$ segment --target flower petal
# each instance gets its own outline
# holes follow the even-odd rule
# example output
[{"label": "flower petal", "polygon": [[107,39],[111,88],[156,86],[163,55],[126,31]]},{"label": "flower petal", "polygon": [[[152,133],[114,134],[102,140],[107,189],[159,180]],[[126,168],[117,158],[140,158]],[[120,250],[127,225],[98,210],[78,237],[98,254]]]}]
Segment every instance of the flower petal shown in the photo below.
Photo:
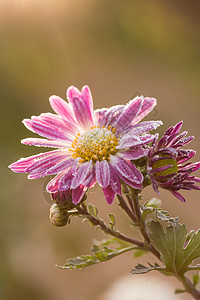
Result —
[{"label": "flower petal", "polygon": [[149,131],[155,130],[156,129],[161,125],[164,123],[161,121],[144,121],[146,122],[141,122],[137,124],[132,126],[132,128],[129,128],[129,129],[128,133],[132,135],[140,135]]},{"label": "flower petal", "polygon": [[[143,176],[140,171],[136,168],[134,164],[127,160],[126,160],[119,158],[116,156],[111,155],[110,157],[111,159],[111,164],[114,168],[118,175],[123,179],[124,177],[128,179],[130,181],[137,184],[141,184],[143,181]],[[123,178],[121,177],[122,175],[123,177]]]},{"label": "flower petal", "polygon": [[180,193],[176,191],[170,190],[171,193],[177,198],[181,201],[184,202],[186,202],[186,200]]},{"label": "flower petal", "polygon": [[66,101],[61,98],[57,96],[54,95],[49,98],[50,104],[54,111],[61,116],[61,117],[70,121],[73,123],[77,124],[75,120],[74,112],[73,111],[70,106]]},{"label": "flower petal", "polygon": [[91,104],[89,100],[88,102],[88,96],[87,98],[84,91],[84,95],[83,95],[74,87],[72,86],[68,88],[67,93],[67,97],[73,109],[77,121],[82,128],[87,130],[91,128],[93,125],[93,112],[91,109]]},{"label": "flower petal", "polygon": [[96,179],[95,170],[95,166],[92,166],[92,167],[91,171],[88,175],[84,180],[82,184],[88,188],[93,187],[96,183],[97,182]]},{"label": "flower petal", "polygon": [[22,140],[21,139],[21,143],[27,145],[33,145],[39,147],[44,147],[61,148],[66,148],[70,147],[71,143],[63,141],[54,140],[50,140],[37,138],[26,138]]},{"label": "flower petal", "polygon": [[143,97],[143,103],[141,108],[138,114],[134,120],[133,120],[132,124],[136,124],[137,123],[141,120],[147,115],[151,112],[157,103],[157,100],[154,98],[145,97],[144,99]]},{"label": "flower petal", "polygon": [[83,183],[84,179],[91,173],[92,160],[88,162],[84,162],[80,167],[78,167],[77,171],[74,175],[71,185],[72,190],[73,189],[76,189],[79,185]]},{"label": "flower petal", "polygon": [[75,205],[79,203],[82,199],[87,189],[85,186],[81,185],[75,189],[72,189],[72,201]]},{"label": "flower petal", "polygon": [[119,143],[116,148],[117,149],[124,149],[128,148],[141,146],[149,143],[153,141],[154,137],[153,135],[144,135],[139,137],[137,136],[132,136],[128,134],[125,134],[119,141]]},{"label": "flower petal", "polygon": [[108,203],[108,204],[112,204],[113,201],[115,196],[115,193],[109,184],[107,187],[103,188],[102,189],[105,197]]},{"label": "flower petal", "polygon": [[60,128],[59,129],[59,125],[55,126],[45,121],[39,116],[40,117],[32,117],[32,119],[24,119],[22,122],[28,129],[42,136],[50,139],[57,140],[71,141],[73,140],[73,136],[70,135],[66,127],[66,131]]},{"label": "flower petal", "polygon": [[121,182],[119,177],[116,173],[114,169],[111,165],[112,164],[109,164],[110,170],[110,186],[115,193],[116,194],[121,195]]},{"label": "flower petal", "polygon": [[119,157],[121,157],[125,159],[131,160],[135,160],[145,156],[147,156],[149,150],[148,149],[140,148],[134,148],[132,149],[128,149],[130,150],[120,152],[118,153]]},{"label": "flower petal", "polygon": [[51,157],[52,155],[52,154],[60,152],[59,150],[52,150],[54,151],[45,152],[47,153],[42,153],[25,158],[22,158],[16,162],[12,163],[9,167],[12,171],[20,173],[28,173],[27,168],[35,162],[45,157]]},{"label": "flower petal", "polygon": [[59,189],[59,182],[65,172],[62,172],[60,173],[56,176],[47,184],[46,188],[47,192],[52,193],[57,192]]},{"label": "flower petal", "polygon": [[132,122],[139,112],[141,108],[143,102],[143,98],[141,97],[136,97],[127,104],[124,110],[120,115],[116,121],[113,125],[116,129],[116,134],[122,133]]},{"label": "flower petal", "polygon": [[105,160],[101,161],[97,161],[95,166],[96,168],[96,179],[100,186],[104,188],[108,186],[110,182],[110,170],[108,162]]}]

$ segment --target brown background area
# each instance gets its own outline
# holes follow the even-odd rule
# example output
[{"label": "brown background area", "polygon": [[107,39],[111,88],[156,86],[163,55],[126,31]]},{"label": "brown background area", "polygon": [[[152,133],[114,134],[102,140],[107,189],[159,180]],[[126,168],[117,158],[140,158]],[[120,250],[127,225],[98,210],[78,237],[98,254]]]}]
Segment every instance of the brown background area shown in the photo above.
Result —
[{"label": "brown background area", "polygon": [[[147,119],[162,119],[164,124],[160,130],[162,134],[169,125],[173,125],[180,120],[184,120],[184,130],[197,137],[190,146],[198,151],[196,160],[199,160],[199,139],[200,79],[199,1],[177,1],[79,0],[0,0],[0,87],[1,100],[0,121],[1,143],[0,152],[1,164],[0,237],[1,241],[0,252],[0,298],[8,300],[16,299],[65,300],[88,300],[101,299],[100,295],[120,276],[128,273],[136,263],[130,252],[109,262],[83,270],[67,271],[56,268],[55,264],[63,264],[67,258],[88,252],[94,238],[100,239],[104,236],[79,219],[73,219],[70,226],[63,228],[55,228],[48,222],[49,202],[44,190],[46,179],[28,181],[25,174],[17,175],[7,169],[7,165],[19,158],[38,153],[41,149],[20,145],[20,139],[34,135],[27,131],[20,121],[24,118],[50,111],[48,97],[55,94],[65,98],[65,89],[72,84],[79,88],[87,83],[91,88],[96,108],[124,103],[138,92],[146,96],[152,96],[158,99],[157,108]],[[163,201],[164,208],[187,224],[189,229],[199,229],[199,211],[200,205],[198,192],[185,193],[188,201],[183,204],[163,190],[160,197]],[[133,235],[126,219],[115,204],[108,206],[99,187],[89,190],[88,201],[98,205],[102,217],[107,218],[108,212],[116,212],[119,228]],[[148,187],[144,193],[145,200],[157,195]],[[150,260],[147,256],[139,262]],[[178,287],[176,280],[169,279]],[[188,295],[183,299],[192,299]]]}]

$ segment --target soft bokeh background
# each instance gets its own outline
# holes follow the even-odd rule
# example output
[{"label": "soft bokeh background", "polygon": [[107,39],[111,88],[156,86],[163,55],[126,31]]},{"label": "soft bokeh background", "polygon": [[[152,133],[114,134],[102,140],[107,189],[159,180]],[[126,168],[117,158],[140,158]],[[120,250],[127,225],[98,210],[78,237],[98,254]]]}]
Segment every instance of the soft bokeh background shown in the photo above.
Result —
[{"label": "soft bokeh background", "polygon": [[[72,84],[80,88],[85,84],[89,85],[92,91],[96,108],[124,103],[137,93],[158,98],[158,106],[148,119],[162,119],[165,125],[159,130],[163,132],[168,126],[184,119],[184,129],[197,137],[191,147],[197,150],[197,161],[200,155],[199,143],[200,76],[199,1],[175,1],[81,0],[0,0],[0,86],[1,102],[0,119],[1,143],[0,152],[1,163],[0,240],[0,298],[8,300],[17,299],[25,300],[30,299],[48,300],[57,299],[81,300],[108,299],[105,293],[120,276],[129,274],[129,270],[137,263],[130,252],[109,262],[83,270],[67,271],[56,268],[55,264],[63,264],[67,258],[88,252],[94,238],[102,239],[103,235],[78,219],[74,219],[69,227],[55,228],[48,222],[49,200],[44,191],[46,180],[28,181],[25,175],[12,173],[6,166],[20,157],[25,157],[36,153],[42,149],[20,145],[20,139],[34,135],[27,131],[20,121],[25,117],[51,111],[48,101],[50,95],[55,94],[65,98],[66,88]],[[187,224],[189,229],[198,229],[200,223],[199,216],[200,205],[198,192],[187,193],[188,202],[184,205],[163,190],[161,196],[164,208]],[[89,193],[88,201],[95,203],[99,206],[101,215],[106,218],[108,212],[117,212],[118,227],[131,234],[127,221],[116,205],[108,206],[103,197],[99,188],[94,187]],[[144,192],[146,200],[156,195],[150,187]],[[172,293],[175,286],[181,287],[177,281],[169,278]],[[191,297],[182,295],[181,299],[191,299]],[[140,262],[154,259],[145,257]],[[167,280],[163,275],[160,279]]]}]

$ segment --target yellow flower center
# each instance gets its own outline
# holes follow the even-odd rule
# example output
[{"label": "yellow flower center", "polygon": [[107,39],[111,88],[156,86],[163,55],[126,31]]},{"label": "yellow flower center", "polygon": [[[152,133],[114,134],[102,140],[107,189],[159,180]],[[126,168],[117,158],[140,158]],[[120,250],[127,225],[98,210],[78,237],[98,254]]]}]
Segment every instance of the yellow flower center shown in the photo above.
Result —
[{"label": "yellow flower center", "polygon": [[111,132],[110,127],[106,128],[99,128],[95,126],[96,127],[90,127],[92,128],[88,131],[82,134],[78,133],[76,137],[72,143],[72,149],[68,149],[73,152],[72,157],[75,158],[81,158],[83,162],[84,161],[88,161],[93,160],[94,162],[98,160],[100,161],[105,160],[109,160],[109,156],[110,154],[114,154],[117,152],[116,147],[118,144],[118,140],[115,136],[114,134],[115,128],[113,128]]},{"label": "yellow flower center", "polygon": [[[171,165],[173,166],[163,171],[158,172],[154,173],[154,175],[157,181],[162,182],[166,182],[169,178],[173,177],[175,175],[173,174],[178,174],[178,168],[177,163],[175,159],[161,159],[163,160],[159,160],[153,163],[152,168],[154,169],[162,167],[169,165]],[[171,177],[169,176],[168,179],[163,179],[159,179],[159,176],[167,176],[165,175],[171,175]],[[169,155],[167,154],[160,154],[159,157],[169,157]]]}]

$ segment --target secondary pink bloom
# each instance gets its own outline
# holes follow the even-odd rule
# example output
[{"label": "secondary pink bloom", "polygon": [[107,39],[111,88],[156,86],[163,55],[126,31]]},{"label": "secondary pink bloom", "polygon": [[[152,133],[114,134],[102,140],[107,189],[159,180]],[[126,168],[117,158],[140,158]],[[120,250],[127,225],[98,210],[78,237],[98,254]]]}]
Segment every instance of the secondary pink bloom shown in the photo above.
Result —
[{"label": "secondary pink bloom", "polygon": [[93,110],[93,104],[92,97],[88,86],[84,86],[81,91],[72,86],[67,89],[67,95],[68,103],[59,97],[55,96],[50,97],[50,105],[57,114],[46,113],[23,120],[24,125],[31,131],[45,138],[27,138],[21,141],[24,144],[29,145],[58,148],[56,150],[20,159],[9,167],[15,172],[29,173],[28,179],[35,179],[49,175],[58,174],[47,184],[47,190],[50,194],[59,191],[72,190],[73,203],[80,203],[80,189],[92,187],[97,182],[102,188],[108,203],[112,203],[115,194],[121,194],[121,180],[133,187],[137,189],[142,189],[143,176],[130,160],[135,160],[147,155],[148,151],[145,145],[152,141],[155,137],[148,132],[155,129],[163,123],[160,121],[147,121],[139,123],[156,105],[156,100],[152,98],[137,97],[132,100],[126,105],[119,105],[108,108]]},{"label": "secondary pink bloom", "polygon": [[156,135],[152,146],[148,154],[148,162],[147,171],[151,178],[152,183],[155,191],[159,194],[158,188],[160,187],[168,190],[181,201],[186,202],[185,198],[177,191],[181,189],[185,190],[189,190],[193,189],[200,190],[200,187],[195,184],[200,181],[200,179],[190,174],[200,168],[200,162],[192,163],[184,163],[194,156],[196,152],[190,149],[182,149],[182,147],[192,141],[194,137],[193,136],[185,137],[187,135],[187,131],[180,133],[183,122],[181,121],[174,126],[170,127],[164,134],[162,138],[158,141],[158,134]]}]

